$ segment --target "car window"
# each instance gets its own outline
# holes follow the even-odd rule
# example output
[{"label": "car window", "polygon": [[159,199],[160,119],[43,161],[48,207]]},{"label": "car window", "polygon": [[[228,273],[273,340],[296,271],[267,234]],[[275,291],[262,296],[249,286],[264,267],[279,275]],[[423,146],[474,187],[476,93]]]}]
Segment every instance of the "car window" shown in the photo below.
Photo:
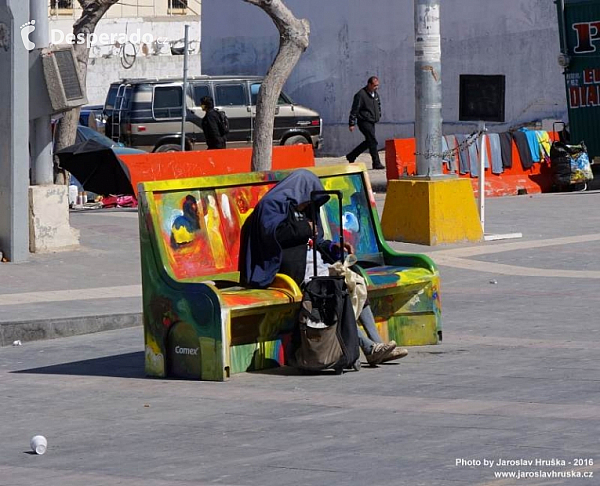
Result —
[{"label": "car window", "polygon": [[247,105],[244,87],[242,84],[229,84],[227,85],[219,85],[215,86],[215,105],[220,106],[226,106]]},{"label": "car window", "polygon": [[153,112],[155,118],[176,118],[181,116],[182,106],[182,90],[181,86],[157,86],[154,91],[153,104]]},{"label": "car window", "polygon": [[208,85],[198,85],[194,84],[192,87],[193,93],[194,106],[200,106],[201,104],[201,99],[206,96],[210,96],[210,90]]},{"label": "car window", "polygon": [[[251,104],[256,105],[257,98],[259,89],[260,89],[261,83],[255,83],[250,86],[251,92]],[[278,101],[278,105],[289,104],[293,104],[290,98],[281,91]]]},{"label": "car window", "polygon": [[112,110],[114,107],[114,105],[117,93],[118,88],[119,84],[112,84],[110,87],[109,92],[108,92],[104,108],[107,110]]},{"label": "car window", "polygon": [[130,85],[121,85],[115,84],[110,87],[107,97],[105,105],[105,110],[109,112],[115,109],[124,109],[128,108],[131,101],[131,96],[134,88]]}]

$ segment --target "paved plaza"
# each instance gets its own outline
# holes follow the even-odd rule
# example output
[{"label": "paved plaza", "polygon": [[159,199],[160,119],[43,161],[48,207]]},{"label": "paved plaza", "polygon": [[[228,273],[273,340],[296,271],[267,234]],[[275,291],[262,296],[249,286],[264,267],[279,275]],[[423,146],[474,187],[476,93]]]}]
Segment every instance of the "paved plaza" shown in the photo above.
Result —
[{"label": "paved plaza", "polygon": [[[486,231],[497,234],[523,232],[521,239],[433,247],[391,242],[394,249],[428,253],[440,265],[444,340],[440,346],[411,348],[407,359],[340,375],[303,376],[288,368],[232,376],[230,382],[220,383],[144,378],[143,333],[140,326],[141,298],[137,212],[130,210],[72,211],[72,225],[81,230],[81,250],[32,257],[28,263],[0,266],[0,438],[0,486],[89,486],[280,485],[398,485],[417,486],[593,485],[600,484],[600,317],[600,193],[590,191],[488,199]],[[29,452],[29,439],[38,433],[48,437],[48,452],[40,457]],[[381,211],[386,194],[375,196]],[[21,333],[22,346],[10,346]]]}]

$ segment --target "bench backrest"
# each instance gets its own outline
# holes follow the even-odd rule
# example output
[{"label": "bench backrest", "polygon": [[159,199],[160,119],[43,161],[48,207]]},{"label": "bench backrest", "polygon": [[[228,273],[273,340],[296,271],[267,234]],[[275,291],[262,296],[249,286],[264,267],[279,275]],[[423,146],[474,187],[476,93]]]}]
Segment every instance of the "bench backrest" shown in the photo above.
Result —
[{"label": "bench backrest", "polygon": [[[239,281],[238,263],[240,248],[240,231],[245,221],[262,196],[280,180],[286,177],[291,171],[269,171],[219,176],[143,183],[139,184],[142,251],[153,251],[157,263],[172,279],[181,281],[224,280]],[[380,250],[376,235],[377,229],[375,203],[364,167],[360,165],[354,166],[336,166],[311,168],[321,179],[325,188],[341,190],[343,194],[345,239],[354,245],[358,257],[377,260]],[[337,199],[333,198],[323,208],[323,216],[325,236],[335,240],[339,232],[339,220]]]}]

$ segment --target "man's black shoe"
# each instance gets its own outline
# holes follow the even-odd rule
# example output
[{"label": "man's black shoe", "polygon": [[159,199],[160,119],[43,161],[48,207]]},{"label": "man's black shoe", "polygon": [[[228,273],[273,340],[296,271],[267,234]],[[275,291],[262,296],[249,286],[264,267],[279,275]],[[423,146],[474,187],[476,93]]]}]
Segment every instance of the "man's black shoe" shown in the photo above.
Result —
[{"label": "man's black shoe", "polygon": [[385,166],[381,164],[375,165],[374,163],[373,168],[373,170],[380,170],[385,169]]}]

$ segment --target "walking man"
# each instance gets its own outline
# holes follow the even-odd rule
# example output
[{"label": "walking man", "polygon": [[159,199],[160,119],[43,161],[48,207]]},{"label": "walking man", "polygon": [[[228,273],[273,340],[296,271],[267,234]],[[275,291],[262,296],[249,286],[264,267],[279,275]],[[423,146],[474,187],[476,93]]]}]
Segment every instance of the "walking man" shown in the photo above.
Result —
[{"label": "walking man", "polygon": [[381,106],[380,99],[378,94],[379,80],[375,75],[368,79],[367,85],[356,93],[354,97],[349,119],[349,128],[352,133],[356,125],[366,139],[345,156],[350,163],[354,163],[357,157],[366,150],[368,149],[372,159],[373,169],[384,169],[385,167],[380,161],[378,151],[378,143],[375,134],[375,124],[380,121],[381,113]]}]

